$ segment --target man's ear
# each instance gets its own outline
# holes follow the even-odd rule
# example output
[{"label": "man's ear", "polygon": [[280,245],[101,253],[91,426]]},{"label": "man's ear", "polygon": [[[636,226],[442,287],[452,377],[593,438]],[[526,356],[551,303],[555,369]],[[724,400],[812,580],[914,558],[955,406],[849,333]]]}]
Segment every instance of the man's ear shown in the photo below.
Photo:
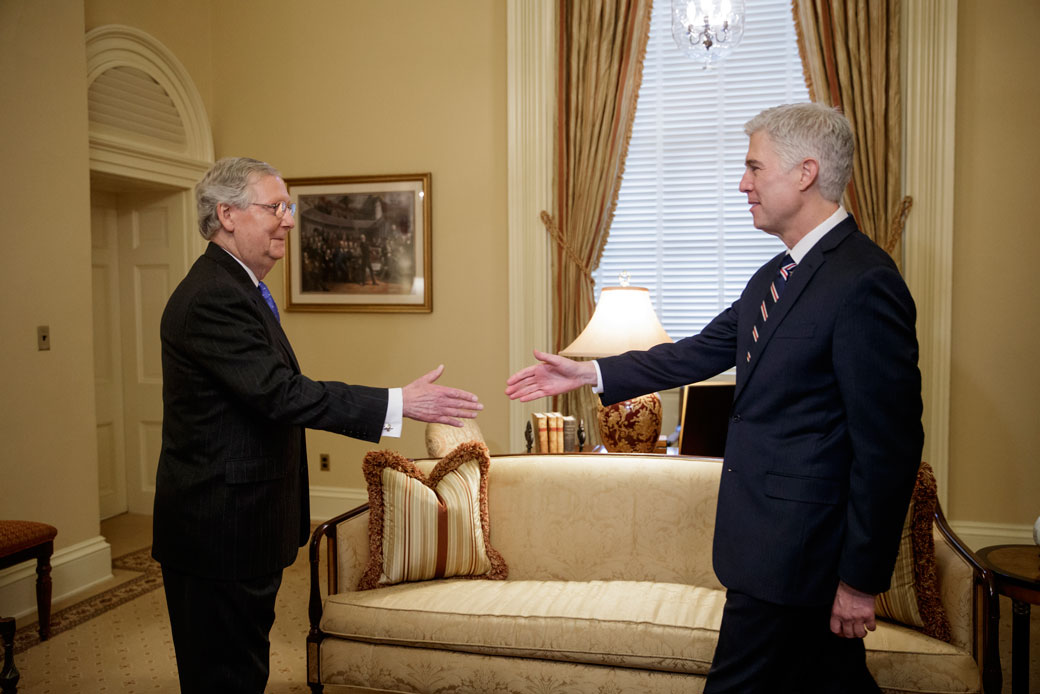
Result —
[{"label": "man's ear", "polygon": [[818,178],[819,170],[819,163],[814,159],[804,159],[800,166],[799,190],[803,192],[809,189]]},{"label": "man's ear", "polygon": [[225,203],[218,203],[216,210],[218,219],[224,229],[230,232],[234,232],[234,221],[232,213],[232,205]]}]

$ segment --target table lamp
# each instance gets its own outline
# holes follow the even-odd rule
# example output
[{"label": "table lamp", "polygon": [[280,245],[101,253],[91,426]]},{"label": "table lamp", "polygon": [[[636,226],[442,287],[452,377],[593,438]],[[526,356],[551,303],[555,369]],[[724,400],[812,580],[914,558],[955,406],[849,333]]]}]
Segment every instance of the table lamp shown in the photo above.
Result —
[{"label": "table lamp", "polygon": [[[589,357],[594,358],[618,355],[630,350],[644,350],[658,344],[672,341],[659,322],[650,300],[649,289],[627,286],[627,280],[623,274],[621,281],[622,286],[603,288],[593,315],[581,334],[559,354],[569,357]],[[661,432],[662,408],[660,399],[656,392],[605,407],[599,404],[597,416],[602,443],[610,452],[653,452]]]}]

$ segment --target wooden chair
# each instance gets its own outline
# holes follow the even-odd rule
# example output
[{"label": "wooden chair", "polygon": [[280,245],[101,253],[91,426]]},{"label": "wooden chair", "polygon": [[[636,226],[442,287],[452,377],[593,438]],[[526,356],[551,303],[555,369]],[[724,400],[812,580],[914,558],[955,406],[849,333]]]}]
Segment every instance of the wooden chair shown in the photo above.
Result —
[{"label": "wooden chair", "polygon": [[4,569],[32,559],[36,559],[37,567],[36,595],[38,612],[40,640],[46,640],[50,635],[50,619],[52,586],[50,559],[53,552],[53,542],[58,530],[49,524],[30,521],[0,520],[0,569]]}]

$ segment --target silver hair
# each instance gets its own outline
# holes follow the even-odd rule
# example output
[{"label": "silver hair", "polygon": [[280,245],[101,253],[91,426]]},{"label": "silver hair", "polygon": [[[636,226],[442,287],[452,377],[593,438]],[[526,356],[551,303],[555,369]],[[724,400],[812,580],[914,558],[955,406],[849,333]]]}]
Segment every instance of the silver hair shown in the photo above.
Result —
[{"label": "silver hair", "polygon": [[744,131],[749,137],[755,132],[764,131],[770,138],[782,163],[790,169],[809,157],[819,163],[818,183],[820,192],[825,200],[839,202],[851,177],[853,160],[854,138],[849,121],[839,110],[815,103],[785,104],[764,110],[745,124]]},{"label": "silver hair", "polygon": [[195,187],[199,231],[204,239],[209,240],[221,226],[217,212],[218,204],[227,204],[244,209],[253,201],[248,187],[264,176],[281,176],[279,172],[267,163],[254,159],[243,157],[231,157],[218,160]]}]

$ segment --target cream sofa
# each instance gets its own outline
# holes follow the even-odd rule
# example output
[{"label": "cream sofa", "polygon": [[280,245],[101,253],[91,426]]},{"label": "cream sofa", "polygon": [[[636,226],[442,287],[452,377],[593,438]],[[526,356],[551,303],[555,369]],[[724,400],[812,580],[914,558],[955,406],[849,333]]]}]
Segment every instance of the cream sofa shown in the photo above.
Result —
[{"label": "cream sofa", "polygon": [[[509,565],[508,581],[444,579],[355,591],[369,554],[367,504],[329,521],[316,529],[311,547],[311,631],[307,641],[308,678],[312,691],[321,692],[324,685],[341,685],[333,691],[548,693],[700,692],[713,654],[725,596],[711,569],[712,530],[721,465],[717,460],[635,454],[493,455],[488,476],[489,539]],[[942,601],[952,627],[952,643],[944,643],[897,624],[883,623],[866,638],[868,664],[882,689],[889,692],[981,692],[976,623],[976,592],[986,583],[971,552],[961,549],[939,513],[934,532]],[[418,467],[427,474],[436,461],[417,461]]]}]

